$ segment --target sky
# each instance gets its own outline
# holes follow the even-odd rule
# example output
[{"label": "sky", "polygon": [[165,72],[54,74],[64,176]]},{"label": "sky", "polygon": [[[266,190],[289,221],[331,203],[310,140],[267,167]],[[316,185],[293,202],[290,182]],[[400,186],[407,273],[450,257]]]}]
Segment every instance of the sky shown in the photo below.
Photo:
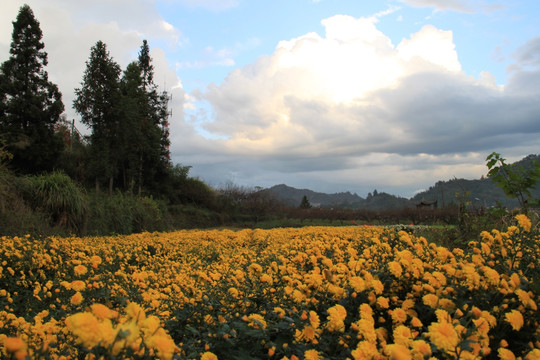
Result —
[{"label": "sky", "polygon": [[217,188],[232,185],[253,188],[281,184],[328,193],[349,191],[363,197],[375,190],[409,198],[440,181],[456,178],[477,179],[486,174],[485,158],[495,150],[511,162],[540,151],[540,3],[536,0],[394,0],[382,1],[334,0],[35,0],[2,0],[0,7],[0,62],[8,58],[13,23],[22,4],[29,4],[40,24],[49,61],[48,78],[60,87],[68,119],[75,119],[80,132],[89,133],[72,107],[75,88],[79,88],[92,46],[100,39],[123,69],[136,58],[143,39],[148,40],[155,69],[155,83],[172,95],[170,129],[172,163],[191,166],[190,174]]}]

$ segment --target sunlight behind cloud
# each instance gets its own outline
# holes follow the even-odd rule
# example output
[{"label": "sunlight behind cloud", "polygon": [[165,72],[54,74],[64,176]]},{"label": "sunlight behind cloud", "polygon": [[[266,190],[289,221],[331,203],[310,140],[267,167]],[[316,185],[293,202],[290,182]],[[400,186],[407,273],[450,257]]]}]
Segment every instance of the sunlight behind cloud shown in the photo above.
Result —
[{"label": "sunlight behind cloud", "polygon": [[[333,138],[343,139],[360,131],[362,136],[384,139],[404,133],[404,129],[391,123],[386,124],[383,117],[378,118],[377,126],[365,127],[371,116],[368,112],[359,117],[357,113],[363,105],[372,110],[379,100],[374,93],[398,88],[406,77],[427,71],[443,73],[461,71],[450,31],[443,31],[430,26],[424,27],[396,47],[387,36],[376,28],[376,17],[358,18],[342,15],[337,15],[321,21],[326,30],[325,37],[312,33],[279,43],[271,56],[259,58],[254,64],[232,71],[221,85],[210,85],[204,97],[215,107],[216,118],[205,126],[208,131],[231,137],[229,147],[237,145],[242,149],[250,148],[257,153],[275,151],[293,146],[297,151],[313,147],[307,144],[316,144],[319,149],[332,146]],[[283,113],[287,116],[288,121],[283,121]]]}]

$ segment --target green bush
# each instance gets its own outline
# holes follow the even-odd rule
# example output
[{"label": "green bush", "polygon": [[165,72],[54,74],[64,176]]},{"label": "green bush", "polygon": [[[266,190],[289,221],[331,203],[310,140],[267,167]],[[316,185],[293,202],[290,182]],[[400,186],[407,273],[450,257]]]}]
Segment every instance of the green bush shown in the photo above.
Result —
[{"label": "green bush", "polygon": [[36,176],[29,178],[30,182],[30,188],[26,191],[28,196],[30,196],[29,201],[33,208],[43,212],[49,216],[50,225],[62,228],[67,231],[80,234],[84,232],[87,217],[88,207],[88,201],[84,190],[68,176],[62,172],[53,172],[53,173]]},{"label": "green bush", "polygon": [[103,194],[93,194],[90,199],[90,211],[88,225],[88,234],[96,235],[119,234],[128,234],[136,232],[164,230],[165,226],[163,219],[163,205],[159,203],[151,197],[140,197],[130,194],[118,192],[111,196]]},{"label": "green bush", "polygon": [[47,218],[45,214],[39,211],[35,211],[24,201],[20,191],[21,183],[20,179],[14,175],[4,167],[0,165],[0,235],[8,235],[43,234],[51,234],[51,229],[47,222]]}]

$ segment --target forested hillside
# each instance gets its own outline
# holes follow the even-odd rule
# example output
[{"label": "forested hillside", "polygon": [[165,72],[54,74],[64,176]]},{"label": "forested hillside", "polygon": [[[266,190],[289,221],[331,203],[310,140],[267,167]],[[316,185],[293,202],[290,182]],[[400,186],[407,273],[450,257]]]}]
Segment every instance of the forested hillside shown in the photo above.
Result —
[{"label": "forested hillside", "polygon": [[[509,198],[499,186],[489,177],[483,177],[479,179],[458,179],[442,180],[437,182],[427,190],[418,193],[413,197],[409,199],[375,190],[364,197],[348,192],[332,194],[319,193],[308,189],[297,189],[283,184],[274,186],[266,190],[264,190],[291,206],[298,206],[305,195],[312,206],[326,208],[342,208],[376,210],[396,209],[414,207],[423,200],[430,202],[437,201],[438,207],[455,206],[463,202],[475,207],[489,207],[501,205],[510,209],[520,206],[518,200],[514,198]],[[510,165],[517,168],[522,167],[526,169],[532,168],[534,162],[540,162],[540,155],[531,154],[519,161]],[[540,199],[540,189],[532,189],[532,199]]]}]

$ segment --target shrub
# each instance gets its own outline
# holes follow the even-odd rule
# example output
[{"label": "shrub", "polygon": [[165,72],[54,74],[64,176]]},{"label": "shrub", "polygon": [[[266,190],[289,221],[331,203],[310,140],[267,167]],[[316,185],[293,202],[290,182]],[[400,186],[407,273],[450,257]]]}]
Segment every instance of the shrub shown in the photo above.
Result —
[{"label": "shrub", "polygon": [[30,178],[31,187],[29,193],[33,207],[42,211],[50,217],[50,224],[64,229],[69,232],[82,233],[84,230],[87,218],[88,204],[87,198],[83,189],[78,185],[68,176],[62,172],[55,172]]},{"label": "shrub", "polygon": [[163,220],[163,206],[151,197],[140,197],[130,194],[118,192],[111,196],[103,194],[92,194],[90,201],[90,206],[88,228],[88,233],[94,235],[123,234],[128,234],[137,232],[163,230],[165,227]]}]

